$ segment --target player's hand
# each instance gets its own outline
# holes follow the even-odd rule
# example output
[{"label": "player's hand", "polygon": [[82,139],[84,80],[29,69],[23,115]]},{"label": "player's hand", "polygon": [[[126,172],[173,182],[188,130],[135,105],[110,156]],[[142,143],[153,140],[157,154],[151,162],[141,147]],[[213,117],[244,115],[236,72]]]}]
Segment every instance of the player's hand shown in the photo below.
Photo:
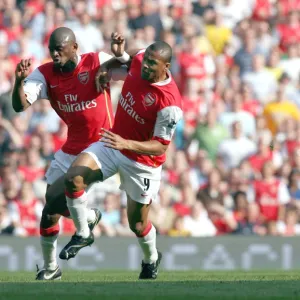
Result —
[{"label": "player's hand", "polygon": [[107,87],[108,89],[109,77],[107,68],[103,67],[100,67],[96,74],[95,79],[96,89],[98,93],[104,93],[104,91]]},{"label": "player's hand", "polygon": [[102,137],[101,138],[100,141],[103,142],[105,147],[111,148],[117,150],[123,150],[128,148],[128,141],[117,134],[103,128],[102,127],[102,132],[98,134]]},{"label": "player's hand", "polygon": [[22,59],[17,65],[15,72],[16,79],[19,80],[23,80],[29,75],[30,71],[31,63],[31,59]]},{"label": "player's hand", "polygon": [[115,57],[119,57],[122,56],[125,50],[125,39],[122,35],[117,32],[113,32],[111,35],[111,50]]}]

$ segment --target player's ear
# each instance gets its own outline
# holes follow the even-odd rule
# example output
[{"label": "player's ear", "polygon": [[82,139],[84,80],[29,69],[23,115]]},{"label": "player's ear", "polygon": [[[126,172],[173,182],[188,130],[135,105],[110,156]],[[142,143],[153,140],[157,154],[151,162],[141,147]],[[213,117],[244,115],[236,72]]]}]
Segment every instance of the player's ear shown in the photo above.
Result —
[{"label": "player's ear", "polygon": [[166,71],[170,69],[171,64],[170,63],[166,63],[165,66]]},{"label": "player's ear", "polygon": [[78,44],[75,42],[73,46],[75,51],[78,49]]}]

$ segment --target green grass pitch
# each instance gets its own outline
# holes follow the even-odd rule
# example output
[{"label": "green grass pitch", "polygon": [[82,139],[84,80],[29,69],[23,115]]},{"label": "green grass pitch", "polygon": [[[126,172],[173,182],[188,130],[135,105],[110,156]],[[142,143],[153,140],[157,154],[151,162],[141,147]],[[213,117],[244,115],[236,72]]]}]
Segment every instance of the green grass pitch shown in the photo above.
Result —
[{"label": "green grass pitch", "polygon": [[176,272],[166,272],[162,271],[159,275],[158,279],[154,281],[137,281],[138,272],[110,271],[101,271],[95,272],[64,272],[62,280],[49,282],[36,282],[34,279],[34,273],[18,272],[14,273],[0,272],[0,300],[12,300],[16,299],[29,300],[57,300],[79,300],[91,299],[95,300],[118,299],[130,300],[139,299],[145,300],[152,299],[185,299],[185,300],[196,299],[300,299],[300,272],[283,272],[279,271],[257,272],[237,272],[233,271],[223,272]]}]

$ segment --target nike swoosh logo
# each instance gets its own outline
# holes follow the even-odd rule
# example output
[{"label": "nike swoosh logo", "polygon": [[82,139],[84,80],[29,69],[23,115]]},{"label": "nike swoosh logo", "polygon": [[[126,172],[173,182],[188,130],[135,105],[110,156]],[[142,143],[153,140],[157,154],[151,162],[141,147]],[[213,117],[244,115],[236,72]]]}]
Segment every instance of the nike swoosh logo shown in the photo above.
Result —
[{"label": "nike swoosh logo", "polygon": [[54,277],[57,272],[57,270],[54,270],[56,271],[48,276],[45,274],[44,277],[47,281],[48,280]]},{"label": "nike swoosh logo", "polygon": [[128,75],[133,76],[131,72],[128,72]]},{"label": "nike swoosh logo", "polygon": [[58,86],[59,85],[50,85],[50,88],[54,88]]}]

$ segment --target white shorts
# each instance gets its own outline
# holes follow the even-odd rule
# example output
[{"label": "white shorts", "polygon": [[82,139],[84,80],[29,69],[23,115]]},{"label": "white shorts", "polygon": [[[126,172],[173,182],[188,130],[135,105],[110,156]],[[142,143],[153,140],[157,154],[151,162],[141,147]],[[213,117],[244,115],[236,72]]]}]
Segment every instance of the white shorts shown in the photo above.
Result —
[{"label": "white shorts", "polygon": [[54,158],[54,160],[52,160],[50,165],[45,175],[47,184],[51,185],[52,184],[59,178],[65,174],[67,173],[67,171],[77,156],[69,154],[66,153],[61,150],[59,150],[55,153]]},{"label": "white shorts", "polygon": [[141,164],[126,157],[120,151],[105,147],[103,143],[99,141],[94,143],[87,148],[83,152],[92,156],[103,173],[103,180],[108,178],[119,172],[121,183],[120,189],[126,192],[132,200],[144,204],[148,204],[152,201],[155,201],[160,187],[161,173],[162,167],[155,168]]}]

